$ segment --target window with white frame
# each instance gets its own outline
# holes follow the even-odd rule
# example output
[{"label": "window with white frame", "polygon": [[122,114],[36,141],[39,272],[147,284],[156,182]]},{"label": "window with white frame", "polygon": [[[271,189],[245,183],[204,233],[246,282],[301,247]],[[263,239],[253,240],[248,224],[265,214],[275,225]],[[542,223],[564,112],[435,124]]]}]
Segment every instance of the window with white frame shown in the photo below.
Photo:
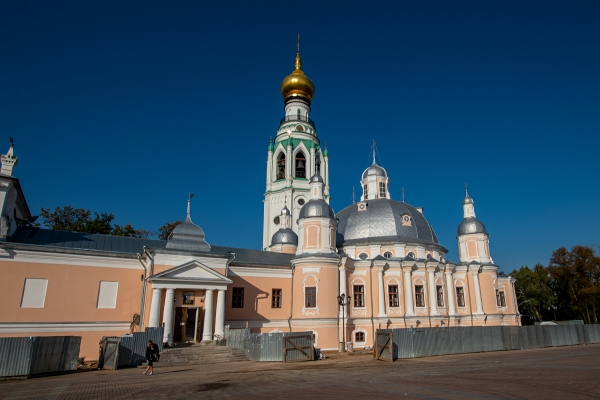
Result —
[{"label": "window with white frame", "polygon": [[24,284],[21,303],[21,308],[44,308],[48,282],[48,279],[26,278]]},{"label": "window with white frame", "polygon": [[355,331],[355,336],[354,341],[357,342],[365,342],[365,333],[361,331],[357,331],[356,333]]},{"label": "window with white frame", "polygon": [[457,303],[458,307],[465,307],[465,297],[464,288],[462,287],[456,287]]},{"label": "window with white frame", "polygon": [[112,309],[116,308],[117,295],[118,289],[118,282],[110,281],[101,281],[100,283],[97,301],[97,308],[103,308]]},{"label": "window with white frame", "polygon": [[363,189],[364,195],[364,200],[368,200],[368,186],[369,185],[365,184]]},{"label": "window with white frame", "polygon": [[498,307],[506,307],[506,303],[505,294],[503,290],[496,290],[496,294],[497,304]]},{"label": "window with white frame", "polygon": [[353,286],[354,292],[354,307],[364,307],[364,285],[355,285]]},{"label": "window with white frame", "polygon": [[369,256],[365,253],[360,253],[359,255],[359,259],[362,260],[366,260],[368,257]]},{"label": "window with white frame", "polygon": [[389,259],[393,257],[393,255],[390,251],[386,251],[385,253],[384,251],[383,257],[386,257],[384,258]]},{"label": "window with white frame", "polygon": [[305,308],[316,308],[316,287],[305,287]]},{"label": "window with white frame", "polygon": [[425,307],[424,285],[415,285],[415,301],[416,307]]},{"label": "window with white frame", "polygon": [[379,182],[379,197],[381,198],[385,198],[386,196],[386,186],[384,182]]},{"label": "window with white frame", "polygon": [[388,287],[389,307],[399,307],[399,296],[398,285],[389,285]]},{"label": "window with white frame", "polygon": [[444,300],[443,287],[442,285],[438,285],[436,286],[436,290],[437,306],[440,307],[444,307]]}]

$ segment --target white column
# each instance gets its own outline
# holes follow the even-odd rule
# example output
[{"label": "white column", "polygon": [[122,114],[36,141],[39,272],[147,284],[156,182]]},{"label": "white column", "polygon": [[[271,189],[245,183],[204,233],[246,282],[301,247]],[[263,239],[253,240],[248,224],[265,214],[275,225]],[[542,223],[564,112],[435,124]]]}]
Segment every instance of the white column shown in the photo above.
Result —
[{"label": "white column", "polygon": [[212,341],[213,339],[213,289],[207,289],[205,295],[205,314],[203,331],[202,340],[205,341]]},{"label": "white column", "polygon": [[160,316],[161,296],[162,288],[153,288],[151,307],[149,320],[148,327],[159,327]]},{"label": "white column", "polygon": [[[340,279],[340,287],[339,294],[342,295],[342,294],[346,295],[347,287],[347,283],[346,268],[344,267],[345,268],[340,267],[339,269]],[[342,317],[344,312],[346,313],[345,318],[348,318],[347,309],[349,307],[340,307],[339,315],[340,319]]]},{"label": "white column", "polygon": [[434,275],[435,270],[431,268],[428,271],[428,281],[429,293],[430,311],[430,315],[435,316],[439,315],[437,309],[437,288],[436,288]]},{"label": "white column", "polygon": [[413,303],[412,286],[411,274],[411,270],[404,270],[405,295],[405,308],[406,306],[405,315],[408,316],[413,316],[415,315]]},{"label": "white column", "polygon": [[163,317],[164,331],[164,335],[163,342],[169,343],[173,343],[173,329],[174,319],[173,321],[174,313],[174,289],[166,289],[165,303],[164,308]]},{"label": "white column", "polygon": [[446,283],[448,295],[447,301],[448,305],[448,315],[453,317],[456,313],[455,306],[454,294],[455,290],[454,288],[452,276],[452,272],[450,271],[446,271],[445,273],[446,279]]},{"label": "white column", "polygon": [[383,277],[383,269],[379,269],[381,270],[378,270],[378,277],[379,299],[379,313],[378,317],[386,317],[385,298],[384,280]]},{"label": "white column", "polygon": [[476,270],[473,274],[474,285],[475,291],[476,304],[477,310],[475,314],[483,314],[482,300],[481,295],[480,283],[479,278],[479,274]]},{"label": "white column", "polygon": [[316,166],[315,167],[316,157],[315,148],[313,147],[311,147],[310,152],[310,171],[307,177],[307,178],[311,178],[314,175]]},{"label": "white column", "polygon": [[224,336],[225,312],[225,296],[226,290],[218,290],[215,323],[215,334],[217,335]]}]

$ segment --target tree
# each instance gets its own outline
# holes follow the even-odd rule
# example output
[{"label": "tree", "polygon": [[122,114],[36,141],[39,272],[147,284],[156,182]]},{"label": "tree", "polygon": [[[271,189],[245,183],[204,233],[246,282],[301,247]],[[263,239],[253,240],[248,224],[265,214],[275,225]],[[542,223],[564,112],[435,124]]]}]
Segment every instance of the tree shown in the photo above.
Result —
[{"label": "tree", "polygon": [[556,300],[550,284],[550,277],[546,268],[541,263],[534,266],[533,270],[526,266],[522,267],[518,270],[514,270],[510,275],[516,279],[515,284],[516,295],[520,310],[526,315],[534,316],[540,322],[546,319],[553,319],[553,312],[550,311],[554,305]]},{"label": "tree", "polygon": [[178,220],[174,221],[170,221],[166,223],[158,229],[159,233],[158,235],[158,239],[163,240],[168,240],[175,227],[182,223],[184,221]]},{"label": "tree", "polygon": [[47,208],[41,208],[41,217],[44,225],[53,230],[69,231],[74,232],[97,234],[104,234],[116,236],[121,236],[141,238],[146,238],[156,234],[155,232],[148,230],[135,229],[132,225],[128,223],[123,226],[111,224],[115,217],[112,213],[101,212],[99,215],[96,211],[93,218],[91,210],[77,209],[71,206],[65,206],[62,208],[58,207],[52,212]]}]

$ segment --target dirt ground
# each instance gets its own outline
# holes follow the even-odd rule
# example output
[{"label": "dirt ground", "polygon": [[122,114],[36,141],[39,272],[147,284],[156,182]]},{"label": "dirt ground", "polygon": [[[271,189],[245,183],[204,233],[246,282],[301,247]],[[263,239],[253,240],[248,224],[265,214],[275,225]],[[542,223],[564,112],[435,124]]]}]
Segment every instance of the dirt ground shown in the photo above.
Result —
[{"label": "dirt ground", "polygon": [[158,362],[153,376],[143,376],[141,367],[114,371],[94,371],[16,381],[0,381],[0,399],[193,399],[197,398],[300,399],[366,399],[393,398],[462,399],[476,398],[491,399],[600,399],[600,345],[580,346],[446,356],[388,362],[376,361],[369,355],[340,356],[321,361],[284,364],[272,363],[242,362],[201,366],[161,368]]}]

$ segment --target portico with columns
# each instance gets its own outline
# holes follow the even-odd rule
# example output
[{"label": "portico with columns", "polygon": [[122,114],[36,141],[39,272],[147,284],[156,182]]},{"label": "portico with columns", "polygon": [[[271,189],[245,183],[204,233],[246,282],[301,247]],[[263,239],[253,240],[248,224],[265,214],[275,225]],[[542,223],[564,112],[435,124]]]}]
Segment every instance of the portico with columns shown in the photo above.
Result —
[{"label": "portico with columns", "polygon": [[176,292],[182,292],[193,291],[196,295],[204,293],[201,297],[201,301],[204,317],[202,321],[196,321],[196,325],[202,324],[201,339],[197,336],[195,342],[204,342],[214,340],[216,336],[223,337],[225,326],[225,301],[227,285],[231,284],[232,280],[195,260],[154,275],[147,280],[151,283],[152,296],[148,326],[153,327],[164,326],[164,334],[163,343],[174,343],[175,317]]}]

